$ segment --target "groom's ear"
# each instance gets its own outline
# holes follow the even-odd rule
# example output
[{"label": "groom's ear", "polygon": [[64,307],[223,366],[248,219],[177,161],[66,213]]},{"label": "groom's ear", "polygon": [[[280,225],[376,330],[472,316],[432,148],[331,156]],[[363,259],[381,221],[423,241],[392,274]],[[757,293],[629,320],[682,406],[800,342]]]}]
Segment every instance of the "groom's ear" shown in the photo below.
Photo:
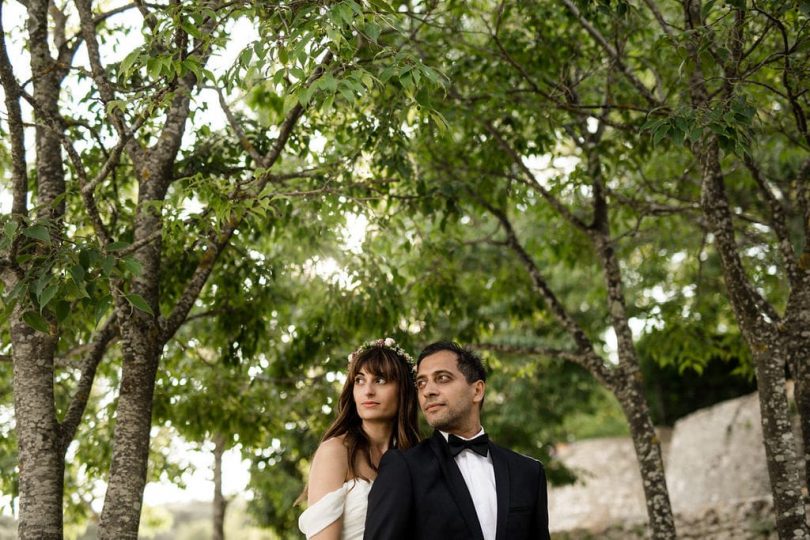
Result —
[{"label": "groom's ear", "polygon": [[473,402],[478,404],[480,409],[483,404],[485,391],[486,387],[486,383],[481,380],[477,380],[473,385],[474,393],[473,398]]}]

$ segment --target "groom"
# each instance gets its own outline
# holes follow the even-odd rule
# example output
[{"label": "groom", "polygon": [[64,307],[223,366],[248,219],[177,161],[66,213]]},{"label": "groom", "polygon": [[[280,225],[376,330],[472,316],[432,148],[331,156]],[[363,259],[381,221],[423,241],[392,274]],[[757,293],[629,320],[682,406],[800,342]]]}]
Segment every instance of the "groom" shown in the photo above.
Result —
[{"label": "groom", "polygon": [[408,450],[389,450],[382,458],[377,477],[370,492],[364,539],[369,540],[469,540],[549,540],[545,473],[540,462],[496,445],[489,440],[480,423],[480,413],[484,398],[486,374],[480,358],[469,350],[451,342],[436,342],[422,351],[417,362],[416,383],[420,406],[428,422],[436,430],[431,438]]}]

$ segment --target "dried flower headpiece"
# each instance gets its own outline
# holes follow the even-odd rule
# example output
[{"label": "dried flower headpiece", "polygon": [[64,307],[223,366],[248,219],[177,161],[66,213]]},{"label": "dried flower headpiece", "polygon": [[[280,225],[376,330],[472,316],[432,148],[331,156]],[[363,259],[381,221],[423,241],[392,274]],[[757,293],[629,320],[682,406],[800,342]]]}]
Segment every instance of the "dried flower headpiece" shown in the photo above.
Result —
[{"label": "dried flower headpiece", "polygon": [[387,338],[368,341],[363,344],[355,351],[348,356],[348,361],[350,365],[359,355],[361,353],[372,348],[377,347],[387,348],[395,353],[406,361],[411,371],[416,369],[415,361],[403,348],[399,346],[393,338],[387,337]]}]

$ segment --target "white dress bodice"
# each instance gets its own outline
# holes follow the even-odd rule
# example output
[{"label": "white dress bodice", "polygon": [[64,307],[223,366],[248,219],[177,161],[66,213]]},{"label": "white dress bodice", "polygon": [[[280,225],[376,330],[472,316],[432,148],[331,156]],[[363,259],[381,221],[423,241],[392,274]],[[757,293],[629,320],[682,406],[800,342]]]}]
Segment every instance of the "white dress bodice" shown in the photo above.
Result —
[{"label": "white dress bodice", "polygon": [[320,532],[342,516],[343,520],[343,526],[341,540],[362,540],[363,536],[368,502],[368,496],[372,483],[361,479],[354,479],[346,482],[338,489],[327,494],[304,511],[299,518],[299,529],[308,539]]}]

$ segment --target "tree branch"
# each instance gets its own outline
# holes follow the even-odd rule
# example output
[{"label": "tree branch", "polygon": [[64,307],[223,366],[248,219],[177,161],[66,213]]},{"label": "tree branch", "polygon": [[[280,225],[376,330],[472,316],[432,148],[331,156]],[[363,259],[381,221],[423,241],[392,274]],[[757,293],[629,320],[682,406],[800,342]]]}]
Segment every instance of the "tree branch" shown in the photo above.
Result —
[{"label": "tree branch", "polygon": [[157,230],[150,235],[134,243],[129,246],[118,251],[118,256],[123,257],[129,255],[137,251],[143,247],[153,242],[161,237],[162,232],[161,230]]},{"label": "tree branch", "polygon": [[618,52],[592,24],[588,20],[584,18],[579,10],[572,0],[561,0],[576,18],[580,24],[608,54],[615,63],[618,69],[653,107],[657,107],[661,105],[660,103],[645,85],[637,78],[623,61]]},{"label": "tree branch", "polygon": [[488,133],[490,133],[500,146],[512,159],[516,166],[525,174],[528,181],[524,183],[542,195],[562,217],[581,230],[587,231],[589,226],[576,216],[558,199],[548,190],[538,182],[531,171],[517,152],[502,136],[498,130],[488,121],[484,121],[484,126]]},{"label": "tree branch", "polygon": [[114,315],[104,325],[93,341],[92,348],[83,361],[81,375],[79,382],[71,400],[68,410],[60,426],[61,434],[62,451],[64,452],[73,439],[86,407],[94,381],[97,368],[110,344],[118,334],[118,326]]},{"label": "tree branch", "polygon": [[[208,250],[201,258],[193,274],[181,296],[167,318],[161,320],[161,338],[164,343],[171,338],[183,322],[205,284],[220,253],[224,250],[233,234],[241,222],[242,216],[232,216],[224,229],[209,242]],[[290,111],[280,127],[278,137],[266,155],[262,156],[259,162],[266,172],[260,176],[253,193],[258,196],[273,176],[269,172],[278,159],[290,136],[294,127],[303,114],[304,109],[298,102]],[[324,74],[326,67],[333,61],[333,54],[329,51],[307,80],[307,84],[311,84]],[[237,197],[241,189],[241,185],[235,188],[232,196]]]},{"label": "tree branch", "polygon": [[533,355],[554,358],[558,358],[587,368],[587,358],[581,354],[574,351],[542,347],[514,345],[499,343],[481,343],[472,345],[473,348],[480,350],[510,354]]},{"label": "tree branch", "polygon": [[518,257],[529,274],[535,289],[543,299],[552,314],[573,340],[578,350],[578,356],[584,359],[584,365],[594,376],[603,381],[610,380],[610,374],[601,358],[596,354],[592,343],[581,327],[570,315],[551,289],[533,259],[521,244],[510,221],[504,212],[473,194],[477,199],[501,224],[507,236],[506,243]]},{"label": "tree branch", "polygon": [[803,137],[806,144],[810,147],[810,133],[808,130],[807,122],[805,113],[801,105],[798,101],[798,95],[791,84],[790,77],[791,66],[790,61],[790,55],[796,47],[790,47],[789,42],[788,32],[783,23],[764,10],[759,8],[755,2],[753,2],[754,10],[769,19],[778,29],[782,38],[784,67],[782,73],[782,81],[786,91],[788,100],[791,106],[798,131]]},{"label": "tree branch", "polygon": [[242,219],[234,215],[214,242],[209,243],[206,251],[200,259],[196,268],[179,299],[173,308],[169,316],[160,321],[161,333],[161,340],[164,344],[172,337],[183,323],[203,288],[219,256],[227,245]]},{"label": "tree branch", "polygon": [[75,0],[75,4],[79,13],[81,32],[87,47],[92,77],[98,89],[101,100],[105,107],[109,119],[119,136],[120,140],[129,140],[127,150],[133,163],[140,163],[143,158],[143,149],[134,138],[127,139],[126,121],[123,112],[116,107],[107,107],[109,103],[115,99],[115,93],[102,65],[96,33],[96,23],[92,13],[91,0]]},{"label": "tree branch", "polygon": [[[0,2],[0,79],[5,95],[5,104],[8,117],[8,123],[11,146],[12,205],[12,214],[20,217],[27,214],[27,173],[24,128],[20,104],[21,88],[14,74],[13,68],[8,55],[5,38],[6,34],[2,16],[3,2]],[[16,250],[12,247],[12,254]]]},{"label": "tree branch", "polygon": [[670,28],[672,25],[666,22],[662,15],[660,10],[654,0],[644,0],[644,2],[648,7],[653,14],[659,25],[662,29],[668,36],[672,37],[673,34]]},{"label": "tree branch", "polygon": [[758,166],[747,153],[744,157],[745,164],[759,188],[767,203],[771,214],[770,224],[778,240],[778,244],[791,286],[796,286],[800,277],[795,257],[795,252],[791,243],[785,216],[785,209],[776,198],[762,174]]},{"label": "tree branch", "polygon": [[245,134],[244,130],[239,125],[231,109],[226,102],[222,89],[218,86],[214,88],[217,93],[220,105],[226,117],[231,128],[237,137],[243,149],[248,152],[255,163],[260,164],[263,162],[263,158],[258,152],[254,146]]},{"label": "tree branch", "polygon": [[92,189],[86,189],[89,183],[86,170],[80,156],[69,139],[65,136],[63,131],[59,130],[57,132],[60,137],[62,145],[75,169],[79,180],[81,195],[95,232],[101,243],[104,249],[110,241],[109,233],[101,218]]}]

